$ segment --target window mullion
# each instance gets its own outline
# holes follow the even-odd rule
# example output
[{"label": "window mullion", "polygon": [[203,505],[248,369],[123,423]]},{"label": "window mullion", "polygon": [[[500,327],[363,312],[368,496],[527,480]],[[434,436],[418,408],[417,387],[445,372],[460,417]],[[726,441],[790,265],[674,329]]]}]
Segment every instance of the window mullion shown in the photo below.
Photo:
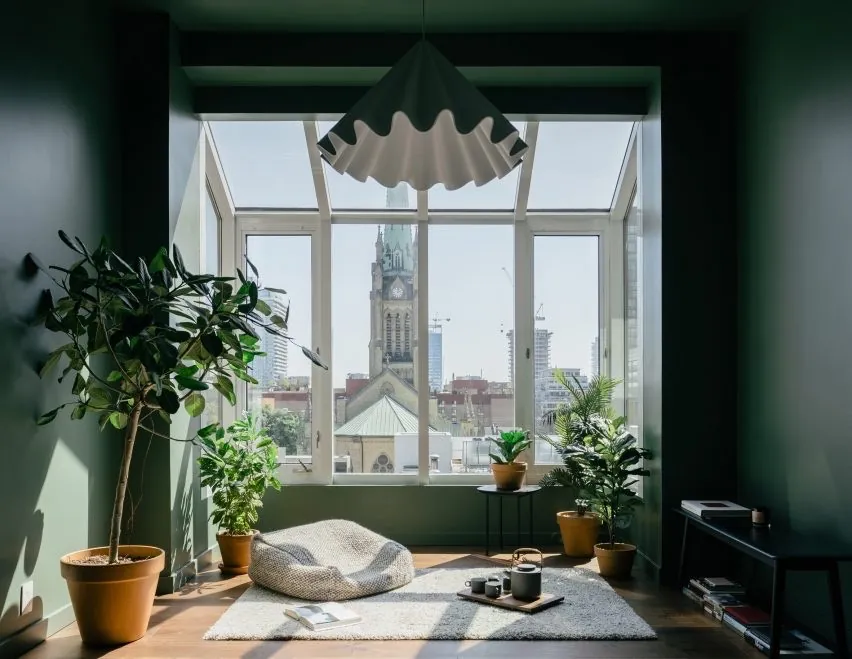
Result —
[{"label": "window mullion", "polygon": [[313,365],[312,388],[311,392],[313,411],[312,417],[313,467],[316,479],[325,484],[331,484],[333,475],[333,398],[331,352],[331,223],[327,220],[321,220],[314,236],[314,261],[312,266],[313,316],[312,340],[315,350],[330,368],[326,370]]},{"label": "window mullion", "polygon": [[[534,330],[533,269],[533,235],[527,222],[522,221],[515,224],[514,304],[513,361],[513,387],[515,410],[515,427],[534,430],[534,371],[533,366]],[[527,462],[534,465],[534,451],[530,449]]]},{"label": "window mullion", "polygon": [[428,365],[429,324],[428,317],[429,276],[428,263],[428,191],[417,191],[418,216],[417,235],[416,306],[416,343],[414,348],[416,364],[416,386],[418,394],[418,480],[421,485],[428,485],[430,471],[429,456],[429,401],[430,395]]}]

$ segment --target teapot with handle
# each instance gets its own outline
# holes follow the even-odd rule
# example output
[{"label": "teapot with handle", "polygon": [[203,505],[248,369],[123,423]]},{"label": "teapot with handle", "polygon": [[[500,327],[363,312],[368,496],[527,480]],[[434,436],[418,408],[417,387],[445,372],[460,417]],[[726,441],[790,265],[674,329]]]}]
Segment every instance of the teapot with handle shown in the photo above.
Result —
[{"label": "teapot with handle", "polygon": [[[534,601],[542,595],[542,579],[543,557],[541,550],[533,548],[521,548],[514,551],[512,555],[510,581],[511,579],[511,594],[515,599],[523,601]],[[537,554],[537,562],[528,560],[527,556]]]}]

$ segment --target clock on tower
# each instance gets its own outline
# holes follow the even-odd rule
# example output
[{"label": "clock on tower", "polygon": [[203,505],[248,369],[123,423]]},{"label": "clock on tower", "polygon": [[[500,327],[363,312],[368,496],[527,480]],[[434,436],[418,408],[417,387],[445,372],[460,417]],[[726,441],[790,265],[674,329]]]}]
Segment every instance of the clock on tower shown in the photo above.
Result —
[{"label": "clock on tower", "polygon": [[395,299],[399,299],[403,297],[404,293],[404,289],[399,285],[396,285],[391,288],[391,297]]}]

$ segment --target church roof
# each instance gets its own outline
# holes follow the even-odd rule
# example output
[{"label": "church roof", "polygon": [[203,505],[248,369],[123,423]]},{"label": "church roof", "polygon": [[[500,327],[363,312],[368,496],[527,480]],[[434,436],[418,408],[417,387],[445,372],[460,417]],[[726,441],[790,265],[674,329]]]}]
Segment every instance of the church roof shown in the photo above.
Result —
[{"label": "church roof", "polygon": [[[335,436],[370,436],[389,437],[399,433],[414,433],[418,431],[418,417],[402,405],[388,395],[384,395],[369,407],[339,428],[335,432]],[[430,425],[430,431],[436,431]]]}]

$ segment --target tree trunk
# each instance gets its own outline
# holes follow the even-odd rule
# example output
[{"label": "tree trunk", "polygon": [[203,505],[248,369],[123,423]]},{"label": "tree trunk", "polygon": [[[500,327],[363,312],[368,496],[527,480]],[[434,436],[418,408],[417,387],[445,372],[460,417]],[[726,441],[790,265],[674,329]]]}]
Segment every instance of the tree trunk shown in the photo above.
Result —
[{"label": "tree trunk", "polygon": [[135,441],[142,409],[141,403],[137,403],[132,411],[127,425],[119,478],[116,489],[113,508],[109,542],[109,564],[116,563],[118,559],[119,544],[125,496],[129,477],[129,473]]}]

